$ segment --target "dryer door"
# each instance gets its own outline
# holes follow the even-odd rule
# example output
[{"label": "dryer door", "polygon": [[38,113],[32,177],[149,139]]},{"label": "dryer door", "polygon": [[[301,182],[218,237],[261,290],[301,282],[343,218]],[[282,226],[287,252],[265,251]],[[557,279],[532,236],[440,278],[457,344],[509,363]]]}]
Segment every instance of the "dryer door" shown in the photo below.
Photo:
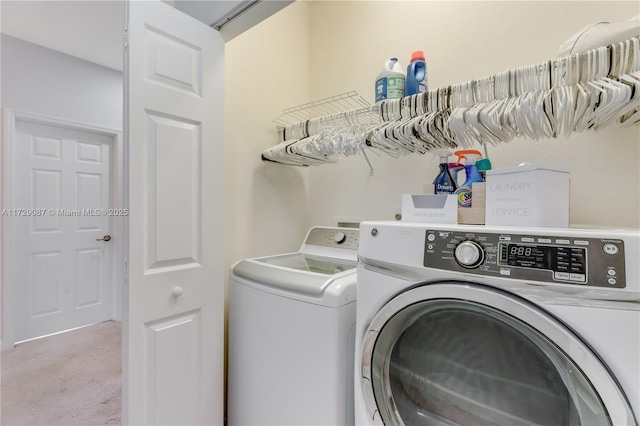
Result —
[{"label": "dryer door", "polygon": [[597,356],[572,332],[551,316],[529,302],[511,294],[492,288],[464,283],[429,284],[409,290],[390,301],[373,320],[363,342],[362,365],[362,386],[371,417],[387,425],[403,424],[412,425],[581,425],[636,424],[628,404],[619,387]]}]

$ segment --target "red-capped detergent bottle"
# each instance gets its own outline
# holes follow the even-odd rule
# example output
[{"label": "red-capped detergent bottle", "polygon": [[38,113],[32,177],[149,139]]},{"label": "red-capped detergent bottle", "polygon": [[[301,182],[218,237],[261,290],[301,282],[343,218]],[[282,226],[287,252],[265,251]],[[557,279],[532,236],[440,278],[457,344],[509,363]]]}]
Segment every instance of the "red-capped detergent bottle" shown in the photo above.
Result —
[{"label": "red-capped detergent bottle", "polygon": [[411,60],[407,68],[406,81],[405,96],[409,96],[428,91],[427,76],[427,68],[424,53],[420,50],[412,52]]}]

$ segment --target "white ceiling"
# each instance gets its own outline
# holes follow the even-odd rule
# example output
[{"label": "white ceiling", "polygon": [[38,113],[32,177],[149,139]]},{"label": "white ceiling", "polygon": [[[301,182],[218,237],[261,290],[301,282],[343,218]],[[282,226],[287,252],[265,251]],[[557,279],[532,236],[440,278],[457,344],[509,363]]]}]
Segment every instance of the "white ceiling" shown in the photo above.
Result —
[{"label": "white ceiling", "polygon": [[253,0],[218,0],[214,1],[192,0],[178,0],[173,2],[175,7],[185,13],[203,22],[208,25],[215,23],[225,17],[233,15],[237,11],[251,4]]},{"label": "white ceiling", "polygon": [[[124,2],[120,0],[95,0],[73,1],[47,0],[36,1],[14,0],[0,0],[1,32],[17,38],[118,70],[122,70],[123,54]],[[250,1],[244,0],[221,1],[217,0],[166,0],[178,9],[209,25],[231,14]]]},{"label": "white ceiling", "polygon": [[64,53],[84,59],[113,69],[122,70],[123,52],[124,3],[118,0],[72,1],[24,1],[2,0],[0,5],[1,19],[1,29],[3,33]]}]

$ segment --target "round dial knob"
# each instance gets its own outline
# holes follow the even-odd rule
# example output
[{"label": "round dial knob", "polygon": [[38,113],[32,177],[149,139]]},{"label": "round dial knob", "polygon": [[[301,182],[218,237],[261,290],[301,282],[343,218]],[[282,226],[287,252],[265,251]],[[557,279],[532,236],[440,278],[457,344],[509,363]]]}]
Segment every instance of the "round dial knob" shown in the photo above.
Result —
[{"label": "round dial knob", "polygon": [[341,232],[337,232],[334,236],[334,240],[337,244],[341,244],[345,242],[346,238],[346,237],[345,233]]},{"label": "round dial knob", "polygon": [[454,253],[456,261],[462,266],[466,268],[474,268],[481,264],[484,259],[484,252],[481,246],[476,242],[467,240],[460,243],[456,248]]}]

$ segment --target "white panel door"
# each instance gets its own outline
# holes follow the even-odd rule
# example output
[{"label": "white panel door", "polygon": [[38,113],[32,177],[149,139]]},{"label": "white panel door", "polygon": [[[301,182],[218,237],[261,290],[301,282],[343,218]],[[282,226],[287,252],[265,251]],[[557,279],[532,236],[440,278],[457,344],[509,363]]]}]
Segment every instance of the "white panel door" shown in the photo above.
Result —
[{"label": "white panel door", "polygon": [[16,300],[7,301],[13,303],[15,342],[94,323],[112,318],[112,302],[113,276],[111,260],[113,255],[112,243],[97,240],[110,233],[111,167],[113,138],[107,135],[72,128],[68,126],[16,120],[14,148],[14,204],[2,214],[12,224],[15,264],[9,265],[14,271],[12,283]]},{"label": "white panel door", "polygon": [[126,55],[125,80],[127,106],[125,132],[129,155],[128,178],[130,219],[129,226],[129,282],[124,335],[125,352],[123,394],[123,422],[130,424],[221,424],[223,420],[223,208],[223,76],[224,44],[215,30],[159,1],[131,1],[128,5],[128,46]]}]

